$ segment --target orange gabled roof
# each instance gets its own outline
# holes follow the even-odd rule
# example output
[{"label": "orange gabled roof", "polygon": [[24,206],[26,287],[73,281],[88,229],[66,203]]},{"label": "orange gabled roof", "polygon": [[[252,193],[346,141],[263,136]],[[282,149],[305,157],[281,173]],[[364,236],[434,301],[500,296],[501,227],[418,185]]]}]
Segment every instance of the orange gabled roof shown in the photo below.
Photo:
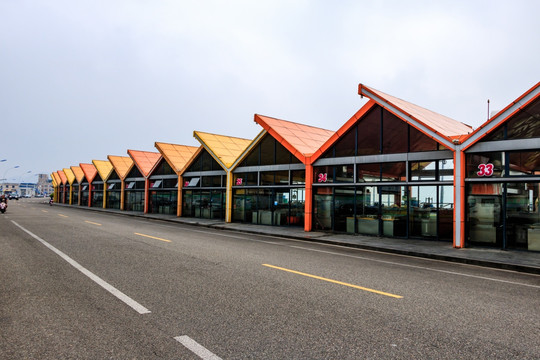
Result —
[{"label": "orange gabled roof", "polygon": [[131,157],[127,156],[118,156],[108,155],[108,159],[111,163],[113,167],[120,179],[124,180],[125,178],[128,174],[134,164],[134,163]]},{"label": "orange gabled roof", "polygon": [[[402,112],[405,116],[410,118],[423,125],[435,133],[443,136],[449,141],[458,136],[470,134],[474,129],[470,126],[445,116],[411,103],[361,84],[360,83],[358,93],[371,99],[397,116],[408,122],[409,119],[405,118],[400,114],[395,112],[395,110]],[[417,128],[413,122],[410,124]],[[417,130],[423,131],[422,128]],[[388,105],[396,109],[390,108]]]},{"label": "orange gabled roof", "polygon": [[84,177],[84,173],[80,167],[81,166],[72,166],[70,167],[74,174],[76,179],[79,184],[81,183]]},{"label": "orange gabled roof", "polygon": [[67,182],[68,181],[70,185],[72,185],[75,179],[75,176],[73,172],[70,168],[64,168],[63,171],[67,178]]},{"label": "orange gabled roof", "polygon": [[190,162],[192,158],[202,150],[202,146],[198,147],[165,143],[157,142],[156,141],[155,146],[161,154],[177,174],[179,175],[183,172]]},{"label": "orange gabled roof", "polygon": [[57,173],[59,175],[61,182],[61,183],[65,185],[67,182],[67,177],[64,173],[63,170],[58,170]]},{"label": "orange gabled roof", "polygon": [[113,169],[113,168],[112,164],[108,161],[104,160],[92,160],[93,165],[95,166],[100,176],[103,181],[107,181],[107,180],[112,173]]},{"label": "orange gabled roof", "polygon": [[194,136],[208,151],[223,168],[229,170],[236,160],[252,142],[252,140],[228,136],[207,133],[198,131],[194,131]]},{"label": "orange gabled roof", "polygon": [[92,183],[97,173],[97,170],[93,164],[81,163],[80,166],[88,183]]},{"label": "orange gabled roof", "polygon": [[305,164],[308,158],[318,150],[334,133],[334,131],[311,126],[292,122],[273,118],[255,114],[254,121],[260,125],[278,141],[290,151],[294,155]]},{"label": "orange gabled roof", "polygon": [[128,150],[128,153],[141,173],[144,177],[148,177],[154,168],[162,157],[161,153],[133,150]]},{"label": "orange gabled roof", "polygon": [[498,113],[488,120],[473,132],[466,137],[463,142],[466,148],[474,144],[501,124],[507,121],[515,115],[520,110],[527,106],[533,101],[534,101],[540,97],[540,81]]}]

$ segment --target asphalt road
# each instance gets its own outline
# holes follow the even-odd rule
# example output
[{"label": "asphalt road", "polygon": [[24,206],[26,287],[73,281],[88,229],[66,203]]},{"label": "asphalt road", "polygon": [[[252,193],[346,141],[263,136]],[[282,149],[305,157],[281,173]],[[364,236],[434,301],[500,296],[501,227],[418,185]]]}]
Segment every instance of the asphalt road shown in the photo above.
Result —
[{"label": "asphalt road", "polygon": [[216,230],[48,205],[41,199],[23,199],[10,202],[8,212],[0,216],[0,359],[396,359],[540,359],[540,276],[272,237]]}]

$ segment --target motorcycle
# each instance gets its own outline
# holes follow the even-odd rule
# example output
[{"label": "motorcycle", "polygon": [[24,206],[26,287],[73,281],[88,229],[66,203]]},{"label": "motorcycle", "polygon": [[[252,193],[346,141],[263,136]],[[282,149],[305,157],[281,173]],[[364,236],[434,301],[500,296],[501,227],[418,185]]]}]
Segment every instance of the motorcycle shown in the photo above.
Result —
[{"label": "motorcycle", "polygon": [[49,202],[49,205],[52,206],[53,204],[53,199],[51,198]]},{"label": "motorcycle", "polygon": [[0,202],[0,211],[2,214],[6,212],[5,211],[7,210],[7,204],[4,202]]}]

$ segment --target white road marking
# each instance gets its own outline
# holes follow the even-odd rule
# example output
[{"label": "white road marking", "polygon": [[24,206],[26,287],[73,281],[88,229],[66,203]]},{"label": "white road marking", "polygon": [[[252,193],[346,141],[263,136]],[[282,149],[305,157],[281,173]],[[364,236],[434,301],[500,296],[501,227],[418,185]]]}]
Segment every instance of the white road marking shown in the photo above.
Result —
[{"label": "white road marking", "polygon": [[207,349],[202,346],[188,336],[185,335],[183,336],[174,337],[174,339],[183,345],[191,351],[202,359],[207,360],[221,360],[221,358],[211,352]]},{"label": "white road marking", "polygon": [[40,242],[85,275],[116,297],[125,303],[136,311],[141,315],[152,312],[128,296],[85,268],[67,255],[28,230],[23,227],[17,223],[15,221],[11,220],[15,225],[28,234]]},{"label": "white road marking", "polygon": [[540,288],[540,286],[498,279],[480,276],[474,275],[451,271],[445,270],[435,269],[421,266],[405,264],[397,262],[374,259],[369,258],[360,256],[345,254],[336,253],[335,252],[308,248],[297,246],[290,246],[290,247],[303,250],[318,252],[335,255],[354,258],[387,264],[419,269],[449,274],[480,279],[511,284],[516,285],[529,287],[536,288]]}]

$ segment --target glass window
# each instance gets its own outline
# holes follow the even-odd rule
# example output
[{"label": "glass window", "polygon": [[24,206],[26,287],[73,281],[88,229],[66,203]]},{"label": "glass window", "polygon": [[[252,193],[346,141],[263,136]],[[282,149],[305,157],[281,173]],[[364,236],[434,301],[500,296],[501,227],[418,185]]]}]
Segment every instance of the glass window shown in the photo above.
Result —
[{"label": "glass window", "polygon": [[314,204],[313,225],[314,229],[319,230],[327,230],[332,228],[333,199],[333,192],[331,187],[315,187],[314,190]]},{"label": "glass window", "polygon": [[540,183],[508,183],[506,192],[507,196],[506,200],[507,238],[507,247],[512,248],[535,250],[540,250],[540,213],[538,210],[539,193]]},{"label": "glass window", "polygon": [[382,170],[382,174],[381,181],[406,181],[406,162],[392,162],[390,163],[382,163],[381,166]]},{"label": "glass window", "polygon": [[437,161],[428,161],[426,162],[410,162],[410,175],[412,181],[429,181],[436,180],[436,167]]},{"label": "glass window", "polygon": [[378,188],[375,186],[365,186],[357,189],[356,200],[356,222],[357,232],[361,234],[372,235],[379,235],[379,197]]},{"label": "glass window", "polygon": [[335,182],[338,183],[350,183],[354,182],[354,165],[350,164],[351,165],[341,165],[335,166]]},{"label": "glass window", "polygon": [[206,151],[205,151],[201,154],[202,156],[202,171],[209,171],[213,170],[212,164],[213,160],[212,156]]},{"label": "glass window", "polygon": [[274,172],[260,172],[261,181],[261,185],[273,185],[274,183]]},{"label": "glass window", "polygon": [[540,99],[536,99],[535,101],[525,108],[521,110],[507,122],[507,139],[517,139],[536,138],[540,137]]},{"label": "glass window", "polygon": [[382,109],[377,106],[372,110],[358,122],[358,143],[357,156],[379,154],[380,150],[381,113]]},{"label": "glass window", "polygon": [[359,164],[357,170],[358,182],[376,182],[380,181],[380,173],[381,171],[379,163],[369,163],[367,164]]},{"label": "glass window", "polygon": [[334,230],[344,232],[348,232],[355,233],[354,222],[354,212],[355,190],[354,188],[336,188],[334,191],[334,200],[335,204],[334,219]]},{"label": "glass window", "polygon": [[215,176],[203,176],[202,179],[202,187],[220,187],[222,186],[221,181],[221,176],[219,175]]},{"label": "glass window", "polygon": [[357,125],[351,128],[348,132],[337,141],[335,145],[335,157],[340,157],[355,156],[356,144],[356,139]]},{"label": "glass window", "polygon": [[429,237],[427,238],[437,237],[437,186],[411,186],[409,189],[410,199],[409,230],[409,235],[415,237]]},{"label": "glass window", "polygon": [[278,185],[288,185],[289,183],[289,171],[276,171],[275,174],[275,184]]},{"label": "glass window", "polygon": [[467,200],[468,234],[470,241],[474,243],[495,244],[499,243],[502,239],[502,184],[481,184],[471,183],[467,185]]},{"label": "glass window", "polygon": [[242,161],[242,166],[255,166],[259,165],[260,145],[257,145],[247,156],[243,162]]},{"label": "glass window", "polygon": [[531,151],[529,152],[513,152],[509,153],[509,169],[510,175],[516,175],[520,176],[527,175],[536,175],[540,174],[540,151]]},{"label": "glass window", "polygon": [[202,167],[202,153],[206,152],[206,149],[203,149],[202,151],[192,163],[186,171],[187,172],[197,172],[201,171]]},{"label": "glass window", "polygon": [[314,180],[313,178],[314,183],[332,183],[333,181],[333,167],[331,166],[317,166],[319,167],[314,167]]},{"label": "glass window", "polygon": [[305,170],[299,170],[297,171],[291,171],[291,180],[293,185],[301,184],[305,184]]},{"label": "glass window", "polygon": [[291,161],[291,153],[281,144],[276,141],[276,164],[289,164]]},{"label": "glass window", "polygon": [[504,160],[505,157],[503,152],[490,152],[492,153],[472,154],[466,154],[466,161],[467,177],[472,178],[481,178],[500,177],[504,176],[505,161]]},{"label": "glass window", "polygon": [[454,163],[453,159],[446,159],[442,160],[439,160],[439,179],[442,181],[453,181],[454,177]]},{"label": "glass window", "polygon": [[386,154],[393,153],[406,153],[408,149],[407,137],[406,135],[408,131],[408,124],[404,121],[400,119],[393,114],[386,110],[383,110],[383,141],[382,152]]},{"label": "glass window", "polygon": [[274,165],[275,163],[275,157],[274,159],[275,151],[275,139],[269,135],[266,135],[263,139],[260,144],[261,154],[261,165]]},{"label": "glass window", "polygon": [[153,175],[175,175],[176,173],[174,171],[165,159],[162,159],[156,169],[153,173]]},{"label": "glass window", "polygon": [[434,140],[412,126],[409,126],[409,134],[410,152],[433,151],[438,150],[438,143]]},{"label": "glass window", "polygon": [[407,209],[408,205],[406,193],[407,189],[405,186],[380,186],[381,200],[381,215],[383,231],[383,236],[396,237],[405,237],[407,234],[407,222],[406,224],[407,216]]}]

